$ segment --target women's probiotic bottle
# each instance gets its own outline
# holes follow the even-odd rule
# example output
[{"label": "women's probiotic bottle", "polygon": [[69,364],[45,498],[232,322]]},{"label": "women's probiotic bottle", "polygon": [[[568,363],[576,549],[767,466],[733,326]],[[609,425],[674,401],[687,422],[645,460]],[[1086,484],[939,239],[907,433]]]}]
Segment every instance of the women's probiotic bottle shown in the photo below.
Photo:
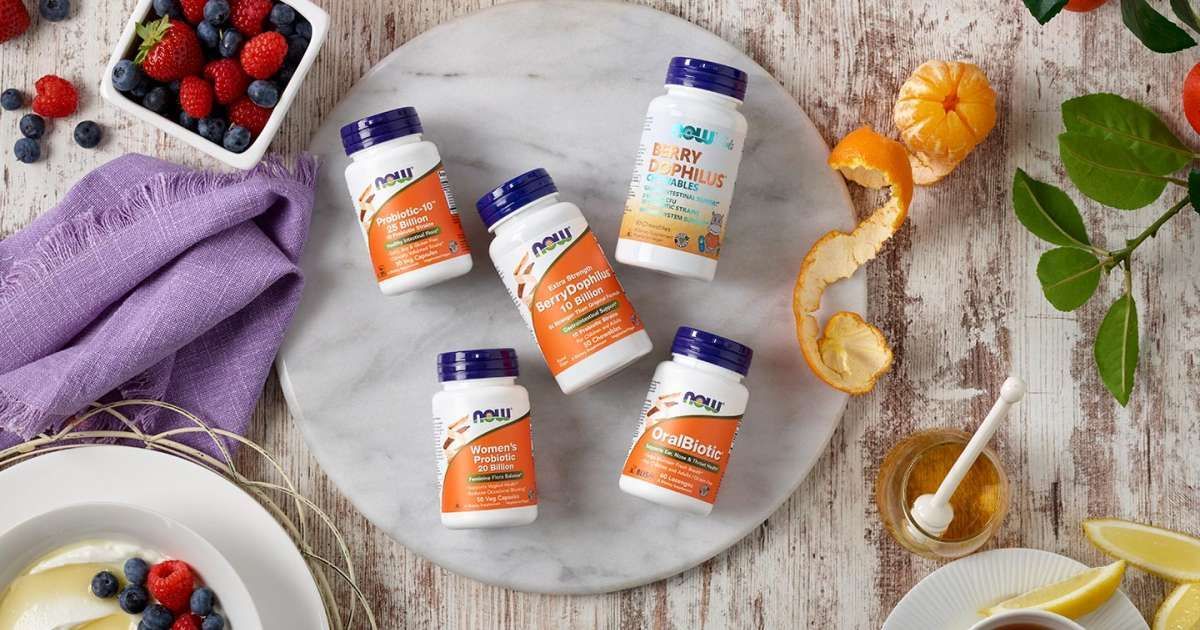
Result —
[{"label": "women's probiotic bottle", "polygon": [[712,281],[725,239],[724,235],[748,123],[738,109],[745,97],[748,74],[736,68],[695,58],[675,57],[670,62],[666,78],[666,94],[655,98],[649,105],[619,234],[616,257],[620,262],[687,278]]},{"label": "women's probiotic bottle", "polygon": [[594,384],[649,353],[653,346],[638,316],[578,206],[558,200],[558,189],[545,169],[537,169],[518,176],[483,196],[476,204],[483,222],[495,236],[489,251],[498,272],[564,394],[570,394]]},{"label": "women's probiotic bottle", "polygon": [[526,389],[516,384],[518,365],[515,349],[505,348],[455,351],[439,354],[437,370],[443,389],[433,396],[435,448],[441,497],[441,518],[444,526],[455,529],[516,526],[534,522],[538,513],[529,397]]}]

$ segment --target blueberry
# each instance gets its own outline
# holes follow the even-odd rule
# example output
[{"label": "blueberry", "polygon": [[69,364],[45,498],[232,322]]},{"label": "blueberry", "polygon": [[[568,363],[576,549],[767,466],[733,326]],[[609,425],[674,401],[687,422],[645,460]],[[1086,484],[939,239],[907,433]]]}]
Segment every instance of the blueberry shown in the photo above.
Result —
[{"label": "blueberry", "polygon": [[[118,596],[118,601],[122,610],[130,614],[140,614],[145,610],[149,602],[149,595],[147,590],[144,586],[136,584],[132,584],[122,589]],[[128,571],[126,575],[128,578]]]},{"label": "blueberry", "polygon": [[41,0],[39,4],[39,10],[41,17],[49,21],[56,22],[66,19],[69,15],[71,6],[69,0]]},{"label": "blueberry", "polygon": [[293,7],[283,3],[279,3],[274,5],[269,15],[269,22],[275,25],[291,24],[296,20],[296,13]]},{"label": "blueberry", "polygon": [[155,87],[148,92],[142,102],[145,108],[155,112],[161,112],[166,108],[169,97],[167,89],[162,87]]},{"label": "blueberry", "polygon": [[119,583],[115,575],[108,571],[100,571],[91,579],[91,591],[94,596],[101,599],[107,599],[116,595],[119,588]]},{"label": "blueberry", "polygon": [[223,630],[225,627],[225,620],[221,614],[214,612],[213,613],[205,617],[202,622],[201,627],[202,630]]},{"label": "blueberry", "polygon": [[222,36],[218,47],[218,51],[221,56],[227,58],[236,56],[240,49],[243,39],[242,35],[237,31],[233,29],[228,29]]},{"label": "blueberry", "polygon": [[206,21],[204,21],[196,26],[196,34],[201,43],[206,47],[211,49],[217,47],[220,42],[220,33],[216,26]]},{"label": "blueberry", "polygon": [[114,67],[112,73],[112,80],[114,88],[119,91],[126,92],[133,90],[144,78],[141,71],[133,60],[125,59],[118,62]]},{"label": "blueberry", "polygon": [[142,621],[147,626],[148,630],[169,630],[174,622],[174,615],[166,608],[159,604],[154,604],[145,609]]},{"label": "blueberry", "polygon": [[45,129],[45,120],[40,116],[36,114],[26,114],[20,119],[19,126],[20,131],[24,137],[32,139],[39,139],[44,135]]},{"label": "blueberry", "polygon": [[289,23],[285,24],[275,25],[275,31],[282,35],[286,37],[290,36],[294,34],[295,30],[294,24]]},{"label": "blueberry", "polygon": [[169,89],[171,93],[177,97],[181,89],[181,80],[174,80],[167,84],[167,88]]},{"label": "blueberry", "polygon": [[177,0],[153,0],[153,7],[159,16],[168,16],[180,19],[184,17],[181,6]]},{"label": "blueberry", "polygon": [[215,26],[219,26],[225,23],[229,19],[231,10],[228,0],[208,0],[204,6],[203,12],[205,21]]},{"label": "blueberry", "polygon": [[228,150],[237,153],[244,152],[249,146],[251,142],[251,133],[247,128],[236,125],[232,125],[224,135],[223,146]]},{"label": "blueberry", "polygon": [[255,80],[248,87],[247,94],[250,100],[257,105],[269,109],[275,107],[279,100],[280,95],[277,87],[273,82],[265,80]]},{"label": "blueberry", "polygon": [[215,143],[221,144],[225,135],[227,124],[225,120],[217,118],[204,118],[199,121],[197,127],[197,132],[203,137]]},{"label": "blueberry", "polygon": [[295,24],[295,33],[300,36],[311,41],[312,35],[312,30],[311,23],[301,17]]},{"label": "blueberry", "polygon": [[29,138],[21,138],[16,143],[14,149],[14,153],[18,161],[26,164],[35,162],[39,160],[41,156],[41,151],[40,146],[37,141]]},{"label": "blueberry", "polygon": [[201,587],[194,590],[190,598],[190,611],[203,617],[208,615],[212,612],[215,598],[214,592],[209,587]]},{"label": "blueberry", "polygon": [[293,76],[296,70],[294,65],[285,64],[275,76],[276,80],[281,84],[286,86]]},{"label": "blueberry", "polygon": [[192,117],[184,111],[179,111],[178,123],[187,129],[192,131],[196,131],[199,120]]},{"label": "blueberry", "polygon": [[309,44],[309,40],[298,35],[294,35],[288,38],[288,50],[285,59],[286,61],[294,64],[298,63],[303,57]]},{"label": "blueberry", "polygon": [[16,110],[22,107],[24,103],[24,98],[22,93],[18,90],[14,88],[9,88],[0,93],[0,107],[8,111]]},{"label": "blueberry", "polygon": [[94,121],[86,120],[79,123],[74,130],[74,139],[79,146],[89,149],[94,148],[99,144],[102,138],[102,130]]},{"label": "blueberry", "polygon": [[147,95],[149,91],[156,85],[150,80],[143,77],[129,92],[130,95],[139,101]]},{"label": "blueberry", "polygon": [[149,571],[149,564],[144,560],[138,557],[134,557],[127,560],[123,566],[123,572],[126,579],[130,584],[137,585],[144,585],[148,577]]}]

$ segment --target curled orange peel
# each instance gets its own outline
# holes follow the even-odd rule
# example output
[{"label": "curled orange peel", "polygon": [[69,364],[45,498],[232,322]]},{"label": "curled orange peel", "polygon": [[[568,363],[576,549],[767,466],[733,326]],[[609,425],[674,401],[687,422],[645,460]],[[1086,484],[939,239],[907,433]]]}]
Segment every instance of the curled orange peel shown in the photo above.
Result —
[{"label": "curled orange peel", "polygon": [[805,361],[819,378],[834,388],[852,394],[863,394],[871,391],[879,377],[891,367],[893,355],[882,332],[854,312],[835,313],[827,322],[823,335],[814,313],[819,310],[822,295],[829,285],[851,276],[864,264],[874,258],[883,246],[902,225],[912,199],[914,184],[907,151],[900,143],[882,136],[865,126],[848,134],[835,146],[828,159],[828,164],[849,180],[869,188],[890,188],[890,198],[850,232],[831,231],[815,242],[803,260],[793,292],[793,309],[796,320],[798,338]]}]

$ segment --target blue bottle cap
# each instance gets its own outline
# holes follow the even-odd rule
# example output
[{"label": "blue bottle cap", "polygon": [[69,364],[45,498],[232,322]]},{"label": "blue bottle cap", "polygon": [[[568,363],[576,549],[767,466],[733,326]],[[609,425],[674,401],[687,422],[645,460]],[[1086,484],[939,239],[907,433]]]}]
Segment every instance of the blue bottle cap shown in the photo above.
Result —
[{"label": "blue bottle cap", "polygon": [[369,116],[343,126],[340,131],[342,143],[347,156],[364,149],[390,140],[423,131],[419,116],[414,107],[404,107]]},{"label": "blue bottle cap", "polygon": [[545,169],[537,168],[511,179],[483,196],[476,203],[476,207],[485,225],[489,229],[500,220],[525,206],[541,198],[559,192],[553,180]]},{"label": "blue bottle cap", "polygon": [[731,97],[743,102],[746,93],[748,76],[745,72],[733,67],[701,59],[686,57],[675,57],[670,60],[666,78],[666,85],[679,85],[701,89]]},{"label": "blue bottle cap", "polygon": [[448,352],[439,354],[437,360],[439,382],[502,377],[517,377],[519,372],[517,354],[513,348],[500,348],[498,349],[477,349]]},{"label": "blue bottle cap", "polygon": [[685,326],[678,329],[672,347],[672,353],[694,358],[744,375],[748,373],[753,355],[752,349],[735,341],[701,330]]}]

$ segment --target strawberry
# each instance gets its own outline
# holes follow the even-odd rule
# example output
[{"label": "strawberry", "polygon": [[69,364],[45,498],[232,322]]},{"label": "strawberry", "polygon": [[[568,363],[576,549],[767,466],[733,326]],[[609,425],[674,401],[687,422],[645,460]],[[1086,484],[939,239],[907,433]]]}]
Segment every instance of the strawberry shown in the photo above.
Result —
[{"label": "strawberry", "polygon": [[200,616],[193,614],[179,616],[169,630],[201,630],[202,626],[202,620]]},{"label": "strawberry", "polygon": [[257,79],[268,79],[277,73],[282,66],[288,51],[288,43],[285,37],[277,32],[272,31],[259,34],[248,41],[244,46],[241,52],[240,59],[243,70],[250,76]]},{"label": "strawberry", "polygon": [[181,561],[169,560],[154,565],[150,570],[147,580],[146,586],[151,595],[161,604],[176,614],[183,613],[189,609],[191,594],[195,585],[196,577],[190,566]]},{"label": "strawberry", "polygon": [[194,26],[204,20],[204,6],[208,0],[181,0],[182,9],[184,16],[188,22]]},{"label": "strawberry", "polygon": [[71,83],[55,75],[45,75],[35,83],[36,93],[32,106],[35,113],[47,118],[59,118],[68,116],[75,112],[78,104],[78,93]]},{"label": "strawberry", "polygon": [[229,118],[232,123],[247,128],[256,136],[261,133],[271,115],[271,110],[256,105],[247,98],[243,98],[231,106],[229,110]]},{"label": "strawberry", "polygon": [[141,66],[145,74],[158,81],[167,82],[183,79],[183,77],[200,73],[204,62],[203,54],[196,34],[185,22],[177,20],[173,21],[167,16],[158,20],[139,25],[135,28],[142,41],[135,62]]},{"label": "strawberry", "polygon": [[230,59],[220,59],[209,63],[205,66],[203,74],[213,85],[217,103],[223,105],[228,105],[237,101],[245,95],[249,81],[237,61]]},{"label": "strawberry", "polygon": [[269,0],[232,0],[230,21],[235,28],[247,37],[253,37],[263,32],[263,24],[273,7],[273,2]]},{"label": "strawberry", "polygon": [[20,35],[25,32],[30,24],[30,18],[22,0],[0,0],[0,43]]},{"label": "strawberry", "polygon": [[201,78],[194,76],[184,77],[181,83],[179,95],[179,101],[182,109],[190,116],[197,119],[208,117],[212,110],[213,104],[213,91],[208,82]]}]

